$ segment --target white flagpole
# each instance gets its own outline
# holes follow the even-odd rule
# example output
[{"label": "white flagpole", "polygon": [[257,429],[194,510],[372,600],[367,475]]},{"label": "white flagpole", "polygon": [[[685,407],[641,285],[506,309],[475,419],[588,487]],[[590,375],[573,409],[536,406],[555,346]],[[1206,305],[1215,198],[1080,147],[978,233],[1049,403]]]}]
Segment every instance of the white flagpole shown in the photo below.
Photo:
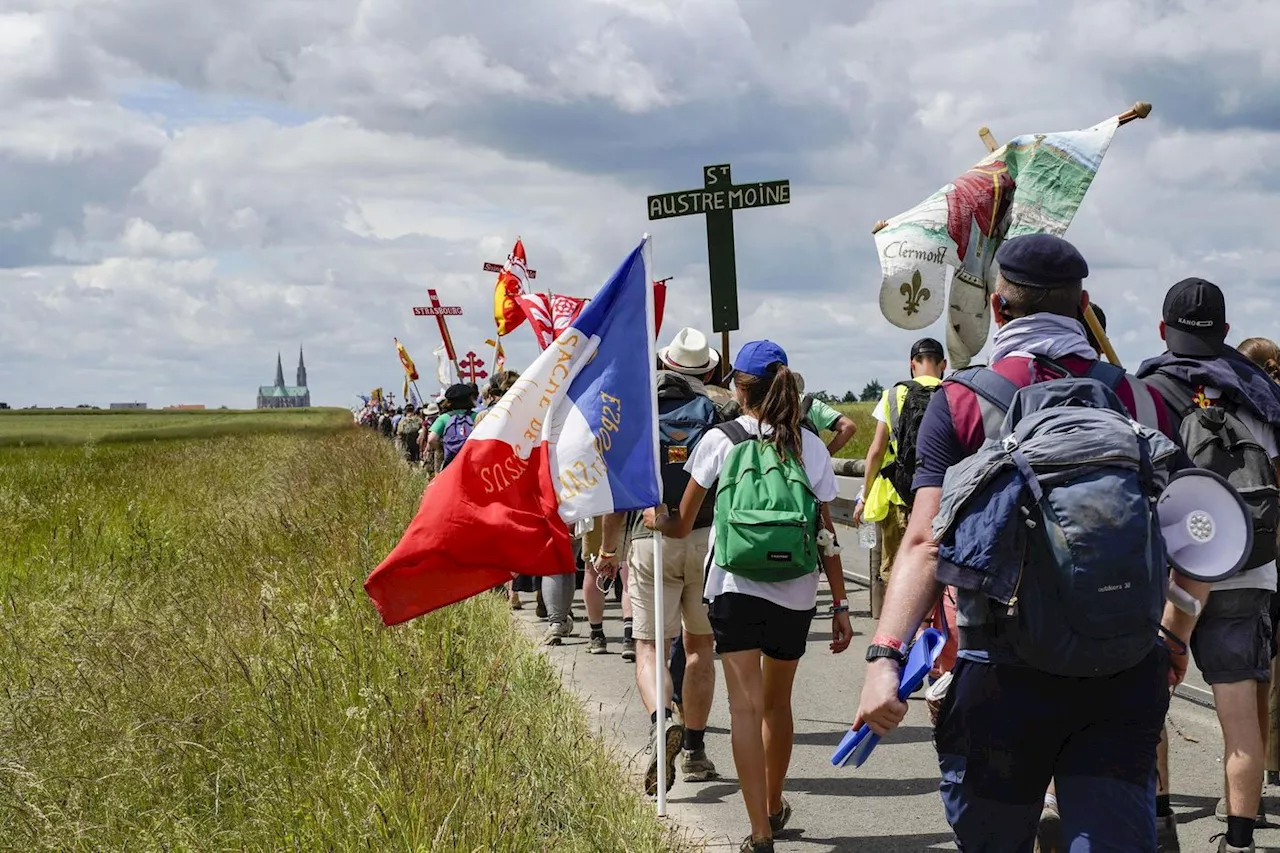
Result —
[{"label": "white flagpole", "polygon": [[667,803],[666,756],[666,714],[668,706],[665,700],[666,650],[664,639],[663,578],[663,535],[655,530],[653,537],[654,581],[655,661],[655,705],[658,711],[655,729],[655,752],[657,759],[657,815],[665,818]]}]

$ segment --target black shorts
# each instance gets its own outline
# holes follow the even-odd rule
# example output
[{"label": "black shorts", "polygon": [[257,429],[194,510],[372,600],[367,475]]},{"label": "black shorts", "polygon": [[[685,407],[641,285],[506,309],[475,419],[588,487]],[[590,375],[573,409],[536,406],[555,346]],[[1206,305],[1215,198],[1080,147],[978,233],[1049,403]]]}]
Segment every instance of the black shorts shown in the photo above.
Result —
[{"label": "black shorts", "polygon": [[1257,589],[1230,589],[1212,592],[1192,634],[1190,645],[1197,666],[1208,684],[1224,684],[1251,681],[1266,683],[1270,681],[1270,663],[1272,651],[1271,591]]},{"label": "black shorts", "polygon": [[811,622],[816,613],[816,607],[806,611],[793,610],[756,596],[733,592],[720,594],[711,602],[708,612],[714,636],[716,653],[721,654],[758,649],[766,656],[777,660],[788,661],[801,659],[805,651]]}]

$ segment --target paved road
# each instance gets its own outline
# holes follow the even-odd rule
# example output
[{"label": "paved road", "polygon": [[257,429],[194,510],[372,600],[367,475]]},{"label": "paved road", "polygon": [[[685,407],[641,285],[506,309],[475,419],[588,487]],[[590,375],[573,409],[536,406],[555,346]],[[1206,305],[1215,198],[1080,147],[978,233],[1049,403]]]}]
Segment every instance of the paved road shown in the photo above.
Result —
[{"label": "paved road", "polygon": [[[832,768],[828,758],[851,720],[865,667],[860,655],[872,631],[867,590],[851,588],[856,637],[849,651],[834,657],[827,648],[829,623],[822,615],[831,602],[824,583],[808,651],[800,666],[795,691],[796,745],[786,792],[795,810],[792,827],[779,839],[779,851],[885,853],[955,849],[937,797],[937,772],[927,712],[921,701],[913,700],[906,724],[880,746],[870,762],[859,770]],[[611,653],[599,656],[586,655],[586,627],[580,599],[575,604],[578,634],[547,653],[560,666],[565,684],[579,693],[599,735],[615,749],[638,781],[644,769],[649,724],[634,685],[634,667],[620,658],[621,609],[610,600],[606,624]],[[1175,698],[1172,714],[1174,805],[1181,819],[1180,837],[1184,851],[1216,851],[1209,838],[1225,828],[1212,817],[1221,789],[1220,738],[1212,712],[1192,702]],[[737,787],[728,737],[728,712],[718,663],[716,694],[706,745],[723,778],[713,782],[694,784],[677,781],[670,794],[669,815],[694,839],[714,851],[735,850],[749,828]],[[847,571],[866,575],[868,555],[853,544],[844,553]],[[1280,850],[1280,829],[1265,828],[1257,833],[1258,850]],[[529,607],[516,615],[531,634],[540,636],[542,627]],[[856,537],[846,530],[841,541],[856,544]]]}]

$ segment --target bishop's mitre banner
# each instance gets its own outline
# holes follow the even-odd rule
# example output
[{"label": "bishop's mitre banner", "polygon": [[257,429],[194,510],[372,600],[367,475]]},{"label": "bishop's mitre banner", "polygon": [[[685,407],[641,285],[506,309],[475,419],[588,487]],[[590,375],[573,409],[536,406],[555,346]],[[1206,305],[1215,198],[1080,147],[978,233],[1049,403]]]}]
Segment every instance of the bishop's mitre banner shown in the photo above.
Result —
[{"label": "bishop's mitre banner", "polygon": [[1086,130],[1019,136],[997,149],[972,168],[911,209],[888,220],[888,224],[874,235],[883,273],[879,304],[885,318],[901,328],[915,330],[929,327],[941,316],[948,289],[947,347],[951,367],[964,368],[986,343],[990,322],[989,300],[998,271],[993,258],[1002,240],[1027,233],[1049,233],[1061,236],[1067,229],[1092,182],[1119,124],[1115,117]]}]

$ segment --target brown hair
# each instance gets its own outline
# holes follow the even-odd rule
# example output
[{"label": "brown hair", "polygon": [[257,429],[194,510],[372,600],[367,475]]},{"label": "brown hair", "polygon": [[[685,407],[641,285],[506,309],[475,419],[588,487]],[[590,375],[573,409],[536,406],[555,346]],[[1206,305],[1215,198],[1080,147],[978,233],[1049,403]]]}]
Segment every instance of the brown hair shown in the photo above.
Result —
[{"label": "brown hair", "polygon": [[744,408],[759,419],[762,424],[770,426],[773,431],[769,438],[782,458],[793,457],[802,461],[801,402],[794,376],[785,364],[777,361],[769,366],[767,376],[760,377],[740,371],[734,372],[733,381],[741,389],[744,399]]},{"label": "brown hair", "polygon": [[1280,382],[1280,346],[1270,339],[1259,337],[1251,337],[1241,342],[1236,349],[1268,373],[1275,381]]}]

